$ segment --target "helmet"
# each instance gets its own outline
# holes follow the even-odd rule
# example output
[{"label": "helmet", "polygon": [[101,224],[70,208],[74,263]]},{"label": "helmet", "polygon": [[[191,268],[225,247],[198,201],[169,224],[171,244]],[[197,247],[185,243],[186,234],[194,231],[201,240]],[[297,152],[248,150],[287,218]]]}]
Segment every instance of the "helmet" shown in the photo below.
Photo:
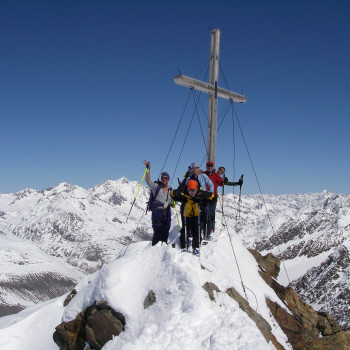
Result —
[{"label": "helmet", "polygon": [[198,187],[198,182],[196,180],[190,179],[187,184],[187,189],[197,189]]}]

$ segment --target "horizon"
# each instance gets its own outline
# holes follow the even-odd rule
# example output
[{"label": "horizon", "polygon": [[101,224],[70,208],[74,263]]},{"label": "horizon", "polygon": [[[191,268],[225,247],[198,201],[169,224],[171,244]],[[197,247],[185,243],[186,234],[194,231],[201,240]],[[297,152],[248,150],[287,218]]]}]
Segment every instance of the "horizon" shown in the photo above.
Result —
[{"label": "horizon", "polygon": [[[260,1],[228,3],[221,0],[214,5],[209,1],[180,1],[176,3],[143,2],[138,0],[129,3],[81,1],[44,2],[39,0],[28,2],[13,0],[0,3],[0,20],[2,57],[0,89],[2,100],[0,107],[3,134],[1,140],[2,171],[0,181],[0,193],[14,193],[27,188],[48,188],[64,182],[90,189],[108,179],[125,177],[132,181],[140,181],[144,170],[142,162],[145,158],[152,162],[151,179],[155,180],[164,166],[174,180],[181,178],[193,161],[201,163],[205,152],[207,96],[201,96],[197,111],[187,87],[175,85],[173,78],[180,73],[205,81],[205,69],[209,66],[210,28],[221,29],[219,86],[246,95],[246,104],[234,104],[235,114],[226,111],[227,102],[219,98],[218,125],[222,124],[217,137],[217,167],[225,165],[229,180],[237,180],[241,174],[245,175],[245,194],[262,193],[280,194],[329,192],[349,195],[348,178],[350,166],[345,157],[350,145],[348,134],[350,103],[347,94],[350,87],[350,47],[343,34],[350,32],[350,2],[336,1],[297,1],[291,4]],[[173,146],[168,152],[183,112],[183,119]],[[192,117],[193,121],[184,149],[185,136]],[[243,135],[236,121],[238,116]]]},{"label": "horizon", "polygon": [[[85,190],[89,190],[99,186],[104,183],[109,181],[116,182],[120,180],[125,179],[129,182],[136,182],[137,185],[141,182],[136,180],[131,180],[123,176],[119,177],[121,178],[115,179],[107,179],[93,186],[89,187],[84,187],[79,185],[75,183],[71,183],[64,181],[45,188],[33,188],[27,187],[15,192],[3,193],[0,192],[0,195],[9,195],[14,194],[28,190],[31,190],[39,192],[50,190],[59,186],[65,184],[72,186],[76,186]],[[257,196],[264,195],[278,197],[278,196],[299,195],[325,194],[326,193],[340,195],[348,196],[348,194],[333,192],[325,189],[319,192],[305,192],[283,193],[279,194],[267,193],[261,193],[259,192],[255,193],[245,194],[243,189],[241,194],[243,198],[244,197]],[[230,194],[239,196],[239,191],[232,191],[233,187],[229,186],[225,186],[226,189],[224,194],[225,196]],[[145,181],[143,181],[142,184],[145,188],[149,188]],[[226,190],[231,190],[230,193]],[[219,195],[223,195],[220,192]],[[220,186],[219,189],[220,191]]]}]

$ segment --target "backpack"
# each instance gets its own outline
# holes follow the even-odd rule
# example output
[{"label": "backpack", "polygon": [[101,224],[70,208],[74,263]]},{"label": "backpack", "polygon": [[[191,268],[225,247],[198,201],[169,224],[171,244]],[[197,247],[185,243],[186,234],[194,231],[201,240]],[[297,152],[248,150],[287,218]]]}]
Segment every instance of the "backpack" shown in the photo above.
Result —
[{"label": "backpack", "polygon": [[147,203],[147,207],[146,214],[149,211],[153,212],[155,202],[155,198],[156,198],[162,186],[159,182],[160,181],[155,181],[155,183],[158,183],[158,188],[157,186],[154,196],[152,191],[151,189],[149,199]]},{"label": "backpack", "polygon": [[[153,212],[154,206],[156,201],[155,200],[159,192],[162,187],[162,185],[160,181],[153,181],[158,184],[158,188],[157,186],[154,196],[152,190],[150,192],[149,201],[148,199],[146,213],[149,211]],[[172,189],[170,186],[168,189],[168,193],[169,195],[169,191],[173,190]],[[167,208],[170,210],[170,207]]]}]

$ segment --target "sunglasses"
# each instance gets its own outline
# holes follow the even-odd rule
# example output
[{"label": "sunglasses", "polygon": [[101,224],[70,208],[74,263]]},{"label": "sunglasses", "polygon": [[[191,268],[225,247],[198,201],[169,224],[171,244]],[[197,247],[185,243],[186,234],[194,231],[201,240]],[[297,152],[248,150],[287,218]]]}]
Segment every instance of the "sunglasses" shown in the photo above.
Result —
[{"label": "sunglasses", "polygon": [[196,192],[196,189],[188,189],[188,192]]},{"label": "sunglasses", "polygon": [[207,167],[214,167],[214,165],[207,165]]},{"label": "sunglasses", "polygon": [[193,169],[199,169],[199,166],[195,166],[197,167],[193,167]]},{"label": "sunglasses", "polygon": [[169,179],[169,177],[167,176],[161,176],[161,179]]}]

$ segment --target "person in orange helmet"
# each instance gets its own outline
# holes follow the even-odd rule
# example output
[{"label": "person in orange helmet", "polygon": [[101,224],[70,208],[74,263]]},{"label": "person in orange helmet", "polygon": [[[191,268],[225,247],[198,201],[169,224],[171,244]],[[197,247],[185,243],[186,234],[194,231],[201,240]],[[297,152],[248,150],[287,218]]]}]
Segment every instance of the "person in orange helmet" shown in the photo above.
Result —
[{"label": "person in orange helmet", "polygon": [[204,200],[211,200],[214,196],[212,192],[207,191],[203,191],[199,186],[198,180],[193,179],[189,179],[187,184],[183,182],[178,189],[170,191],[170,194],[173,200],[182,202],[184,205],[184,222],[185,230],[181,230],[180,242],[182,251],[187,251],[187,237],[191,234],[193,239],[192,240],[192,249],[194,255],[199,255],[200,231],[201,202]]}]

